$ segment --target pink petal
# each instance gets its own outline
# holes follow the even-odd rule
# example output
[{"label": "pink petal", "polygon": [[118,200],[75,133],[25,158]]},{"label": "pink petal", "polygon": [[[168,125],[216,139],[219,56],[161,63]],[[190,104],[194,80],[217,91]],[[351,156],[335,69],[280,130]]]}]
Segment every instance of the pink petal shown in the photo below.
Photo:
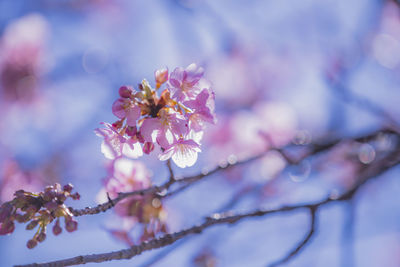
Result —
[{"label": "pink petal", "polygon": [[172,159],[177,166],[181,168],[189,167],[194,165],[197,160],[198,155],[196,149],[189,145],[182,144],[177,147],[175,151],[176,152],[172,155]]},{"label": "pink petal", "polygon": [[166,82],[168,79],[168,70],[167,68],[163,68],[163,69],[156,70],[154,74],[155,75],[155,79],[158,84],[162,84]]},{"label": "pink petal", "polygon": [[154,131],[158,131],[161,130],[161,123],[159,119],[157,118],[148,118],[146,119],[145,119],[141,127],[140,128],[140,132],[143,137],[145,141],[150,142],[155,142],[155,137],[153,133]]},{"label": "pink petal", "polygon": [[183,68],[179,67],[178,67],[171,73],[169,81],[173,87],[179,88],[181,85],[184,78],[185,73],[184,75],[185,70]]},{"label": "pink petal", "polygon": [[132,126],[132,127],[136,126],[136,122],[140,116],[141,114],[141,110],[138,106],[134,106],[128,110],[126,114],[127,122],[128,126]]},{"label": "pink petal", "polygon": [[117,117],[121,119],[126,117],[126,113],[124,109],[125,100],[121,98],[119,98],[113,103],[112,108],[112,113]]},{"label": "pink petal", "polygon": [[169,159],[175,152],[174,148],[172,145],[171,147],[167,149],[158,156],[161,161],[164,161]]}]

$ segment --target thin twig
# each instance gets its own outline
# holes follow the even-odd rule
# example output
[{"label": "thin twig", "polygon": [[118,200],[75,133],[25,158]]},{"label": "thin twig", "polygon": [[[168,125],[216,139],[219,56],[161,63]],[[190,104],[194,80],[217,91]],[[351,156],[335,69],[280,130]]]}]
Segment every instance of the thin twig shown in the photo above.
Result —
[{"label": "thin twig", "polygon": [[[153,265],[155,263],[161,260],[166,256],[167,256],[174,250],[178,248],[186,243],[191,239],[187,238],[185,239],[180,241],[171,246],[168,247],[158,253],[145,262],[139,265],[139,267],[149,267]],[[219,213],[232,209],[243,197],[248,195],[252,192],[254,192],[255,187],[253,186],[249,188],[242,189],[237,192],[231,197],[229,201],[216,210],[215,213]],[[215,245],[215,240],[211,242]]]},{"label": "thin twig", "polygon": [[275,267],[287,262],[296,256],[305,245],[310,241],[312,237],[315,232],[316,226],[316,217],[317,207],[313,207],[309,209],[310,211],[310,221],[311,221],[309,229],[306,236],[298,243],[294,249],[290,251],[287,255],[280,259],[270,264],[269,267]]},{"label": "thin twig", "polygon": [[170,174],[169,181],[171,181],[171,182],[175,180],[175,177],[174,172],[171,165],[171,161],[169,158],[166,163],[166,164],[168,168],[169,174]]}]

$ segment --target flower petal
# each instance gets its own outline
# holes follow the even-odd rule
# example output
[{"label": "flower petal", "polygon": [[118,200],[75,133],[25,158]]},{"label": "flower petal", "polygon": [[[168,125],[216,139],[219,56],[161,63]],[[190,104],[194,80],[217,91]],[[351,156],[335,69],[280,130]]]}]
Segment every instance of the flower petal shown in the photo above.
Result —
[{"label": "flower petal", "polygon": [[177,166],[181,168],[189,167],[194,165],[197,160],[198,155],[196,150],[194,149],[189,145],[186,145],[182,144],[177,147],[179,148],[175,150],[177,151],[172,155],[172,159]]},{"label": "flower petal", "polygon": [[141,110],[138,106],[134,106],[129,109],[126,114],[127,122],[128,126],[132,126],[132,127],[136,126],[136,122],[140,116],[141,114]]}]

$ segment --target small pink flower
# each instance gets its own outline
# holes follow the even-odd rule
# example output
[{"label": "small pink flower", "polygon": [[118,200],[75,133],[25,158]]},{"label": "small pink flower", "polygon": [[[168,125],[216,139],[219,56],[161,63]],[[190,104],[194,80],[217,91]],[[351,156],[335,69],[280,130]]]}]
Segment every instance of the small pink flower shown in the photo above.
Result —
[{"label": "small pink flower", "polygon": [[201,78],[203,77],[204,69],[199,67],[194,63],[190,65],[185,69],[181,68],[182,67],[177,68],[171,73],[169,81],[171,88],[169,88],[172,93],[172,97],[178,100],[178,101],[182,101],[186,99],[192,99],[199,93],[200,89],[196,86]]},{"label": "small pink flower", "polygon": [[132,97],[133,88],[129,86],[121,86],[119,89],[119,95],[123,98],[128,98]]},{"label": "small pink flower", "polygon": [[[122,157],[114,159],[108,169],[108,176],[105,181],[105,185],[102,194],[104,196],[106,192],[110,194],[110,197],[114,198],[118,196],[118,193],[123,192],[127,192],[144,189],[150,187],[151,185],[150,173],[144,164],[139,161],[137,161]],[[118,203],[116,207],[116,211],[118,215],[123,216],[132,216],[129,206],[133,201],[137,201],[143,198],[139,196],[134,196]]]},{"label": "small pink flower", "polygon": [[193,166],[196,161],[198,156],[197,153],[201,151],[200,145],[193,140],[189,139],[190,140],[185,140],[181,137],[179,140],[175,140],[175,142],[167,148],[164,152],[159,155],[159,159],[163,161],[167,160],[171,157],[176,165],[182,168]]},{"label": "small pink flower", "polygon": [[212,124],[216,124],[216,117],[214,111],[214,97],[213,93],[210,94],[209,89],[204,89],[196,98],[195,100],[190,100],[183,103],[189,108],[193,109],[193,113],[189,113],[190,127],[196,131],[201,131],[203,128],[203,122],[207,122]]},{"label": "small pink flower", "polygon": [[127,158],[119,157],[114,160],[108,169],[109,176],[106,181],[105,188],[107,192],[111,194],[112,197],[114,197],[120,192],[126,192],[143,189],[148,187],[151,185],[150,174],[145,165],[139,161],[132,160]]},{"label": "small pink flower", "polygon": [[103,123],[107,128],[99,128],[94,131],[99,136],[104,138],[101,146],[101,150],[105,157],[109,159],[114,159],[122,155],[129,156],[127,157],[135,158],[139,157],[143,155],[143,153],[140,145],[135,138],[127,138],[121,135],[111,124],[107,123]]}]

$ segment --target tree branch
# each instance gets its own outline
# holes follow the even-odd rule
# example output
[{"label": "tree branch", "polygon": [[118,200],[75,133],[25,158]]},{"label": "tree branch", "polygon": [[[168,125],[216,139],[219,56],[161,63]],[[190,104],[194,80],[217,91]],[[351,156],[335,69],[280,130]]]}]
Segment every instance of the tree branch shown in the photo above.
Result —
[{"label": "tree branch", "polygon": [[[174,178],[169,180],[163,184],[159,186],[153,186],[145,189],[129,192],[119,193],[117,197],[104,203],[100,204],[95,207],[87,207],[83,209],[76,209],[69,207],[74,216],[92,215],[104,212],[110,209],[119,202],[126,198],[137,195],[144,195],[160,193],[165,190],[168,190],[173,184],[178,183],[183,183],[187,186],[196,182],[204,178],[221,171],[231,168],[235,166],[242,165],[256,160],[264,156],[266,152],[242,161],[238,161],[237,163],[233,164],[221,165],[212,170],[208,172],[204,172],[193,176],[189,176],[179,179]],[[173,175],[172,168],[169,173]],[[160,197],[165,197],[161,195]]]},{"label": "tree branch", "polygon": [[166,164],[168,168],[169,174],[170,174],[169,181],[174,181],[175,179],[174,171],[173,170],[171,165],[171,161],[169,158],[166,163]]},{"label": "tree branch", "polygon": [[[375,162],[375,164],[366,166],[359,174],[359,182],[352,188],[335,199],[330,197],[316,203],[284,206],[280,208],[267,210],[261,209],[246,213],[233,214],[229,212],[225,213],[218,213],[206,218],[203,223],[172,234],[167,234],[160,237],[143,242],[139,245],[131,246],[130,248],[108,253],[96,254],[75,257],[67,259],[51,262],[39,264],[35,263],[26,265],[20,265],[20,267],[34,266],[38,267],[59,266],[66,266],[82,264],[93,262],[100,262],[123,259],[129,259],[146,251],[167,246],[191,234],[199,234],[211,226],[225,224],[234,224],[246,218],[260,217],[272,214],[290,212],[296,210],[303,209],[316,210],[330,203],[342,201],[351,199],[360,188],[369,180],[385,172],[400,163],[400,150],[396,149],[391,153]],[[311,239],[307,236],[294,251],[302,249],[301,248]],[[289,259],[299,252],[298,251],[291,257],[292,251],[289,255]]]},{"label": "tree branch", "polygon": [[[264,156],[269,150],[242,161],[239,161],[233,164],[228,163],[225,165],[221,165],[208,172],[203,172],[199,174],[185,177],[180,179],[176,179],[172,170],[171,165],[167,163],[170,174],[170,178],[167,182],[159,186],[153,186],[145,189],[129,192],[119,193],[117,198],[108,201],[93,207],[87,207],[83,209],[75,209],[71,207],[69,208],[74,216],[92,215],[107,211],[123,199],[136,195],[140,195],[157,194],[169,189],[174,184],[183,184],[182,186],[164,195],[160,195],[161,198],[168,197],[181,192],[195,183],[205,178],[221,171],[229,169],[233,167],[247,164],[256,160]],[[340,143],[344,139],[337,138],[328,142],[320,143],[316,143],[308,145],[309,151],[299,159],[295,160],[290,158],[289,164],[298,164],[306,158],[328,150]],[[398,133],[390,129],[381,129],[372,133],[349,139],[358,142],[367,142],[372,140],[377,137],[381,133],[398,135]],[[273,149],[279,153],[285,155],[284,157],[287,158],[287,154],[282,151],[292,146],[290,145],[285,148]],[[171,179],[172,176],[175,179]]]}]

